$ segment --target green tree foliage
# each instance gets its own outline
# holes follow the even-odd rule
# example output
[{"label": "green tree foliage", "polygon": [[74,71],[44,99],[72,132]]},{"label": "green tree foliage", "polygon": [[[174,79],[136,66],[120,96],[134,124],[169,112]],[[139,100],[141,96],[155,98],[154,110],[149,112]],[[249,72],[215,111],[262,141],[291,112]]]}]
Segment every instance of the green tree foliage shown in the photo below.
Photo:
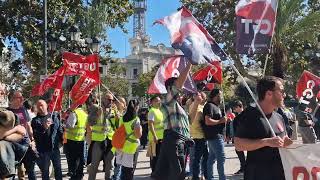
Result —
[{"label": "green tree foliage", "polygon": [[115,95],[118,95],[123,97],[127,97],[128,95],[129,88],[129,84],[128,80],[124,77],[124,72],[127,70],[121,64],[117,62],[112,62],[114,63],[109,63],[111,64],[107,74],[106,77],[102,77],[102,83],[108,87]]},{"label": "green tree foliage", "polygon": [[[102,55],[107,56],[112,50],[110,45],[107,40],[106,32],[107,28],[121,27],[124,31],[124,25],[128,18],[133,12],[132,6],[129,0],[56,0],[54,1],[48,1],[48,34],[54,34],[58,37],[63,36],[69,41],[70,37],[68,30],[72,25],[78,25],[82,33],[82,38],[97,36],[103,40],[102,46],[100,50]],[[43,16],[43,1],[18,0],[20,1],[13,0],[15,1],[0,1],[0,35],[9,42],[9,46],[17,50],[22,52],[23,60],[30,68],[33,75],[38,75],[41,73],[43,66],[43,55],[42,51],[43,43],[44,25]],[[61,65],[61,52],[57,53],[49,53],[48,64],[49,72],[52,71]],[[63,42],[59,42],[61,51],[71,50],[70,43]]]},{"label": "green tree foliage", "polygon": [[147,97],[148,96],[147,93],[149,87],[159,67],[159,65],[155,65],[157,66],[153,67],[151,71],[143,74],[140,74],[138,78],[138,84],[132,87],[132,94],[135,96],[143,97]]},{"label": "green tree foliage", "polygon": [[[272,50],[269,56],[269,62],[267,68],[267,75],[273,74],[279,76],[284,73],[285,74],[285,78],[291,81],[289,84],[293,85],[304,69],[309,69],[310,65],[308,60],[304,55],[304,45],[306,41],[315,44],[316,38],[320,31],[320,13],[319,8],[320,2],[315,0],[280,0],[279,3],[276,28],[276,32],[272,42]],[[234,44],[236,35],[235,18],[235,7],[239,0],[234,0],[216,1],[218,0],[208,1],[180,0],[184,5],[191,10],[193,14],[205,27],[218,43],[223,43],[224,49],[234,61],[234,64],[242,75],[251,79],[255,79],[254,77],[249,75],[246,69],[254,64],[259,64],[262,69],[267,55],[254,55],[253,57],[249,57],[246,63],[240,59],[243,58],[235,52],[235,44]],[[295,90],[291,85],[289,90]],[[293,91],[289,93],[294,93]]]}]

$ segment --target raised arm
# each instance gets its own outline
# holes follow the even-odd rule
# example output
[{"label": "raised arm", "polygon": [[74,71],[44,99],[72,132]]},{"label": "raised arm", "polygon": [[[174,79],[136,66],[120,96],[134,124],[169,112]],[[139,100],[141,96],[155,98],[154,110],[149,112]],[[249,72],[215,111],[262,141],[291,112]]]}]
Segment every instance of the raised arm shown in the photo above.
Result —
[{"label": "raised arm", "polygon": [[175,84],[177,88],[178,89],[182,89],[183,86],[186,80],[190,70],[191,70],[192,65],[189,61],[187,65],[187,66],[180,74],[178,78],[175,82]]}]

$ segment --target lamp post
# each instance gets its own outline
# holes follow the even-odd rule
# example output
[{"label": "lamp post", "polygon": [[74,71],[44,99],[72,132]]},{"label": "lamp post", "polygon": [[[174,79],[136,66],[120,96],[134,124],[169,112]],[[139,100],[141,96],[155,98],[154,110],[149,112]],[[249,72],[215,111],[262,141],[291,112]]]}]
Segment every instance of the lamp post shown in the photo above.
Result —
[{"label": "lamp post", "polygon": [[46,76],[48,72],[47,65],[47,0],[45,0],[43,1],[43,5],[44,21],[44,40],[43,49],[44,65],[44,73]]}]

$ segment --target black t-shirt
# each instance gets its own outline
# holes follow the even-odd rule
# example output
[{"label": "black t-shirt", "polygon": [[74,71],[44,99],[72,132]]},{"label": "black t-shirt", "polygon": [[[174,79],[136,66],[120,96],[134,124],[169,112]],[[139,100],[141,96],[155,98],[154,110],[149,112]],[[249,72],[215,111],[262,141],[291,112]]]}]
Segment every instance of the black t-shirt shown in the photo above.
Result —
[{"label": "black t-shirt", "polygon": [[[259,139],[268,138],[272,137],[271,129],[269,127],[266,121],[263,116],[257,108],[253,107],[249,107],[244,110],[241,114],[237,116],[237,130],[235,136],[240,138],[255,139]],[[277,164],[282,166],[281,160],[278,148],[264,147],[253,151],[248,151],[247,156],[247,162],[254,164]],[[282,137],[286,135],[285,127],[283,119],[281,115],[274,111],[272,114],[266,115],[276,135]]]},{"label": "black t-shirt", "polygon": [[205,116],[208,116],[213,119],[218,120],[222,118],[222,114],[221,111],[217,105],[216,105],[212,102],[207,102],[204,107],[203,111],[203,115],[201,121],[201,125],[206,139],[214,139],[223,134],[223,130],[225,126],[225,124],[223,124],[213,125],[209,126],[205,124]]}]

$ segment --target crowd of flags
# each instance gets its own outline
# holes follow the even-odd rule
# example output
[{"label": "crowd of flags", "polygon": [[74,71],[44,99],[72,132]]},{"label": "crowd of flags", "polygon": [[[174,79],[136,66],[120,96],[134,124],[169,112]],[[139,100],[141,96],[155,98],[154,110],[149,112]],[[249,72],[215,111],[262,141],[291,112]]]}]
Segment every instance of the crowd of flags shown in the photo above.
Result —
[{"label": "crowd of flags", "polygon": [[[221,61],[228,59],[226,54],[223,50],[207,30],[203,27],[186,7],[182,7],[176,12],[171,15],[155,21],[155,24],[160,24],[166,27],[169,31],[172,47],[181,51],[183,55],[175,55],[163,59],[157,72],[147,91],[148,94],[163,94],[167,93],[164,85],[166,80],[172,77],[178,77],[181,72],[186,68],[188,62],[194,65],[204,65],[206,66],[193,74],[189,74],[183,88],[185,92],[193,94],[200,90],[212,90],[216,84],[223,84]],[[36,85],[33,89],[31,95],[34,96],[41,96],[51,88],[53,88],[54,92],[49,106],[52,111],[57,110],[61,110],[63,93],[62,84],[64,76],[79,76],[79,78],[70,91],[70,97],[72,101],[71,109],[74,109],[85,102],[93,89],[100,84],[99,63],[99,58],[97,54],[85,56],[68,52],[65,52],[62,57],[63,65],[54,73],[46,78],[43,82]],[[268,53],[270,48],[271,40],[274,33],[277,11],[278,0],[240,0],[236,7],[236,19],[237,31],[236,42],[236,49],[239,54]],[[319,93],[319,77],[313,75],[309,72],[305,71],[297,85],[297,97],[301,99],[306,98],[311,98],[310,94],[304,93],[309,88],[308,83],[311,79],[316,85],[311,87],[311,92],[316,95],[312,96],[312,102],[318,101]]]}]

